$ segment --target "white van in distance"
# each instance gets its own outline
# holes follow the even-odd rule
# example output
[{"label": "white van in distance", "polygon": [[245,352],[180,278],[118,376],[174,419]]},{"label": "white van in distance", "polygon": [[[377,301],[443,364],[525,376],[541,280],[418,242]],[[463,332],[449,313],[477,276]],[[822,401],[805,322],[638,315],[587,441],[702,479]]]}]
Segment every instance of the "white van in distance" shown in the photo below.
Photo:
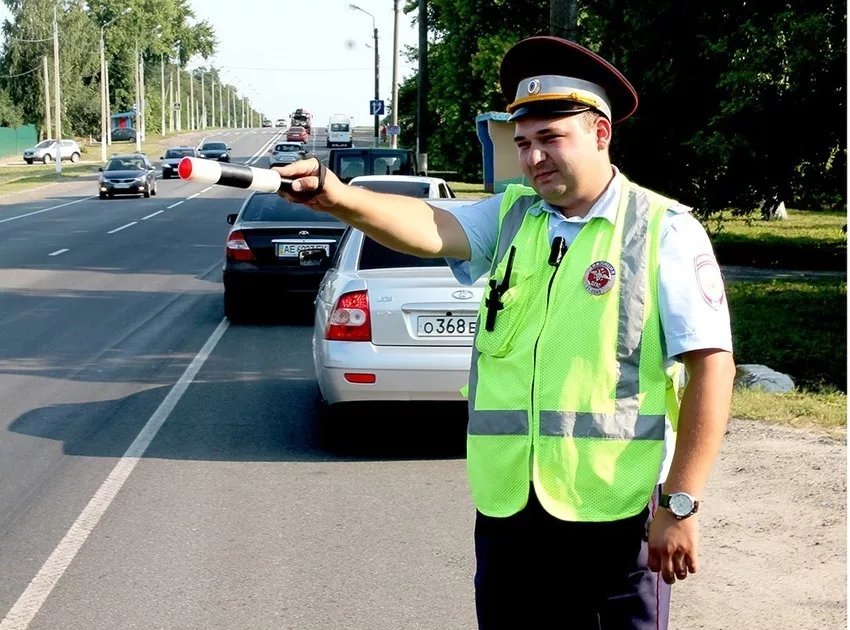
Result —
[{"label": "white van in distance", "polygon": [[328,148],[340,146],[343,147],[353,147],[351,121],[349,116],[342,114],[335,114],[330,117],[328,125],[328,133],[327,146]]}]

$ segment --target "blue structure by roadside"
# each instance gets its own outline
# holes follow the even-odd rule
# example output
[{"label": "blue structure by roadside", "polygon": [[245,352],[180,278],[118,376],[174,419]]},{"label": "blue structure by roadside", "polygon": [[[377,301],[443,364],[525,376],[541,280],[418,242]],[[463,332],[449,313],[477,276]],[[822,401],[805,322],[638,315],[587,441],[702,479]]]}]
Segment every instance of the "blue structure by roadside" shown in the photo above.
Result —
[{"label": "blue structure by roadside", "polygon": [[134,123],[137,113],[134,111],[129,111],[127,112],[120,112],[111,115],[111,129],[120,128],[134,128]]},{"label": "blue structure by roadside", "polygon": [[486,112],[476,116],[476,127],[477,135],[482,146],[484,188],[486,192],[497,193],[503,192],[508,184],[525,182],[517,161],[516,147],[513,140],[514,124],[508,121],[509,114],[505,112]]}]

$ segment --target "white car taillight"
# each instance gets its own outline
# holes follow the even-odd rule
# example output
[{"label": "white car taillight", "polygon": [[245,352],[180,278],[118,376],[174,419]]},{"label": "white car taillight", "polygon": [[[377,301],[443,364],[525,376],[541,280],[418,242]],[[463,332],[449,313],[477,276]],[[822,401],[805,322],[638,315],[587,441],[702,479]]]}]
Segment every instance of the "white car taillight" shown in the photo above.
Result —
[{"label": "white car taillight", "polygon": [[355,291],[341,296],[334,307],[327,325],[325,336],[326,340],[351,341],[371,341],[371,321],[367,291]]},{"label": "white car taillight", "polygon": [[254,261],[255,258],[246,241],[242,232],[238,230],[234,230],[228,237],[226,245],[226,258],[235,261]]}]

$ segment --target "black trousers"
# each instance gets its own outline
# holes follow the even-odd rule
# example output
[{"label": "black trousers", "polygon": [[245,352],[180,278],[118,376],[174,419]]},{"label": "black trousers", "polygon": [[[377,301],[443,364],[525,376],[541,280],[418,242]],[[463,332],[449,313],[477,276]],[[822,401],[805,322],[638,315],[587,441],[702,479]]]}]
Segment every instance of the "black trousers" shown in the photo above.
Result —
[{"label": "black trousers", "polygon": [[645,536],[650,518],[650,507],[633,517],[615,522],[586,523],[564,522],[550,515],[542,508],[532,488],[528,504],[521,512],[506,518],[492,518],[477,512],[475,528],[475,548],[476,554],[475,595],[479,630],[534,630],[539,628],[573,630],[666,630],[669,613],[670,586],[647,568],[647,545]]}]

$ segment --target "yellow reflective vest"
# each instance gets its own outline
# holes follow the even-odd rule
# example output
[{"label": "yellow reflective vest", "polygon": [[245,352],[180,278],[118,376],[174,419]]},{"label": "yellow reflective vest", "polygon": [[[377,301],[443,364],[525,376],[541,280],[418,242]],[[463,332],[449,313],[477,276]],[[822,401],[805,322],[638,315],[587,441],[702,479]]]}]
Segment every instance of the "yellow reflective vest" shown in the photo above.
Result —
[{"label": "yellow reflective vest", "polygon": [[665,361],[657,296],[659,247],[662,219],[674,202],[624,179],[615,224],[603,218],[590,218],[558,263],[550,260],[551,247],[548,235],[548,213],[531,214],[527,211],[541,200],[531,188],[511,184],[505,192],[500,210],[500,230],[489,286],[501,289],[492,330],[487,330],[487,304],[494,301],[494,291],[486,291],[480,310],[470,374],[467,468],[472,497],[477,509],[487,516],[506,517],[519,511],[527,503],[530,483],[544,508],[559,519],[570,521],[612,521],[635,515],[647,505],[658,479],[664,452],[665,417],[674,431],[678,421],[678,365]]}]

